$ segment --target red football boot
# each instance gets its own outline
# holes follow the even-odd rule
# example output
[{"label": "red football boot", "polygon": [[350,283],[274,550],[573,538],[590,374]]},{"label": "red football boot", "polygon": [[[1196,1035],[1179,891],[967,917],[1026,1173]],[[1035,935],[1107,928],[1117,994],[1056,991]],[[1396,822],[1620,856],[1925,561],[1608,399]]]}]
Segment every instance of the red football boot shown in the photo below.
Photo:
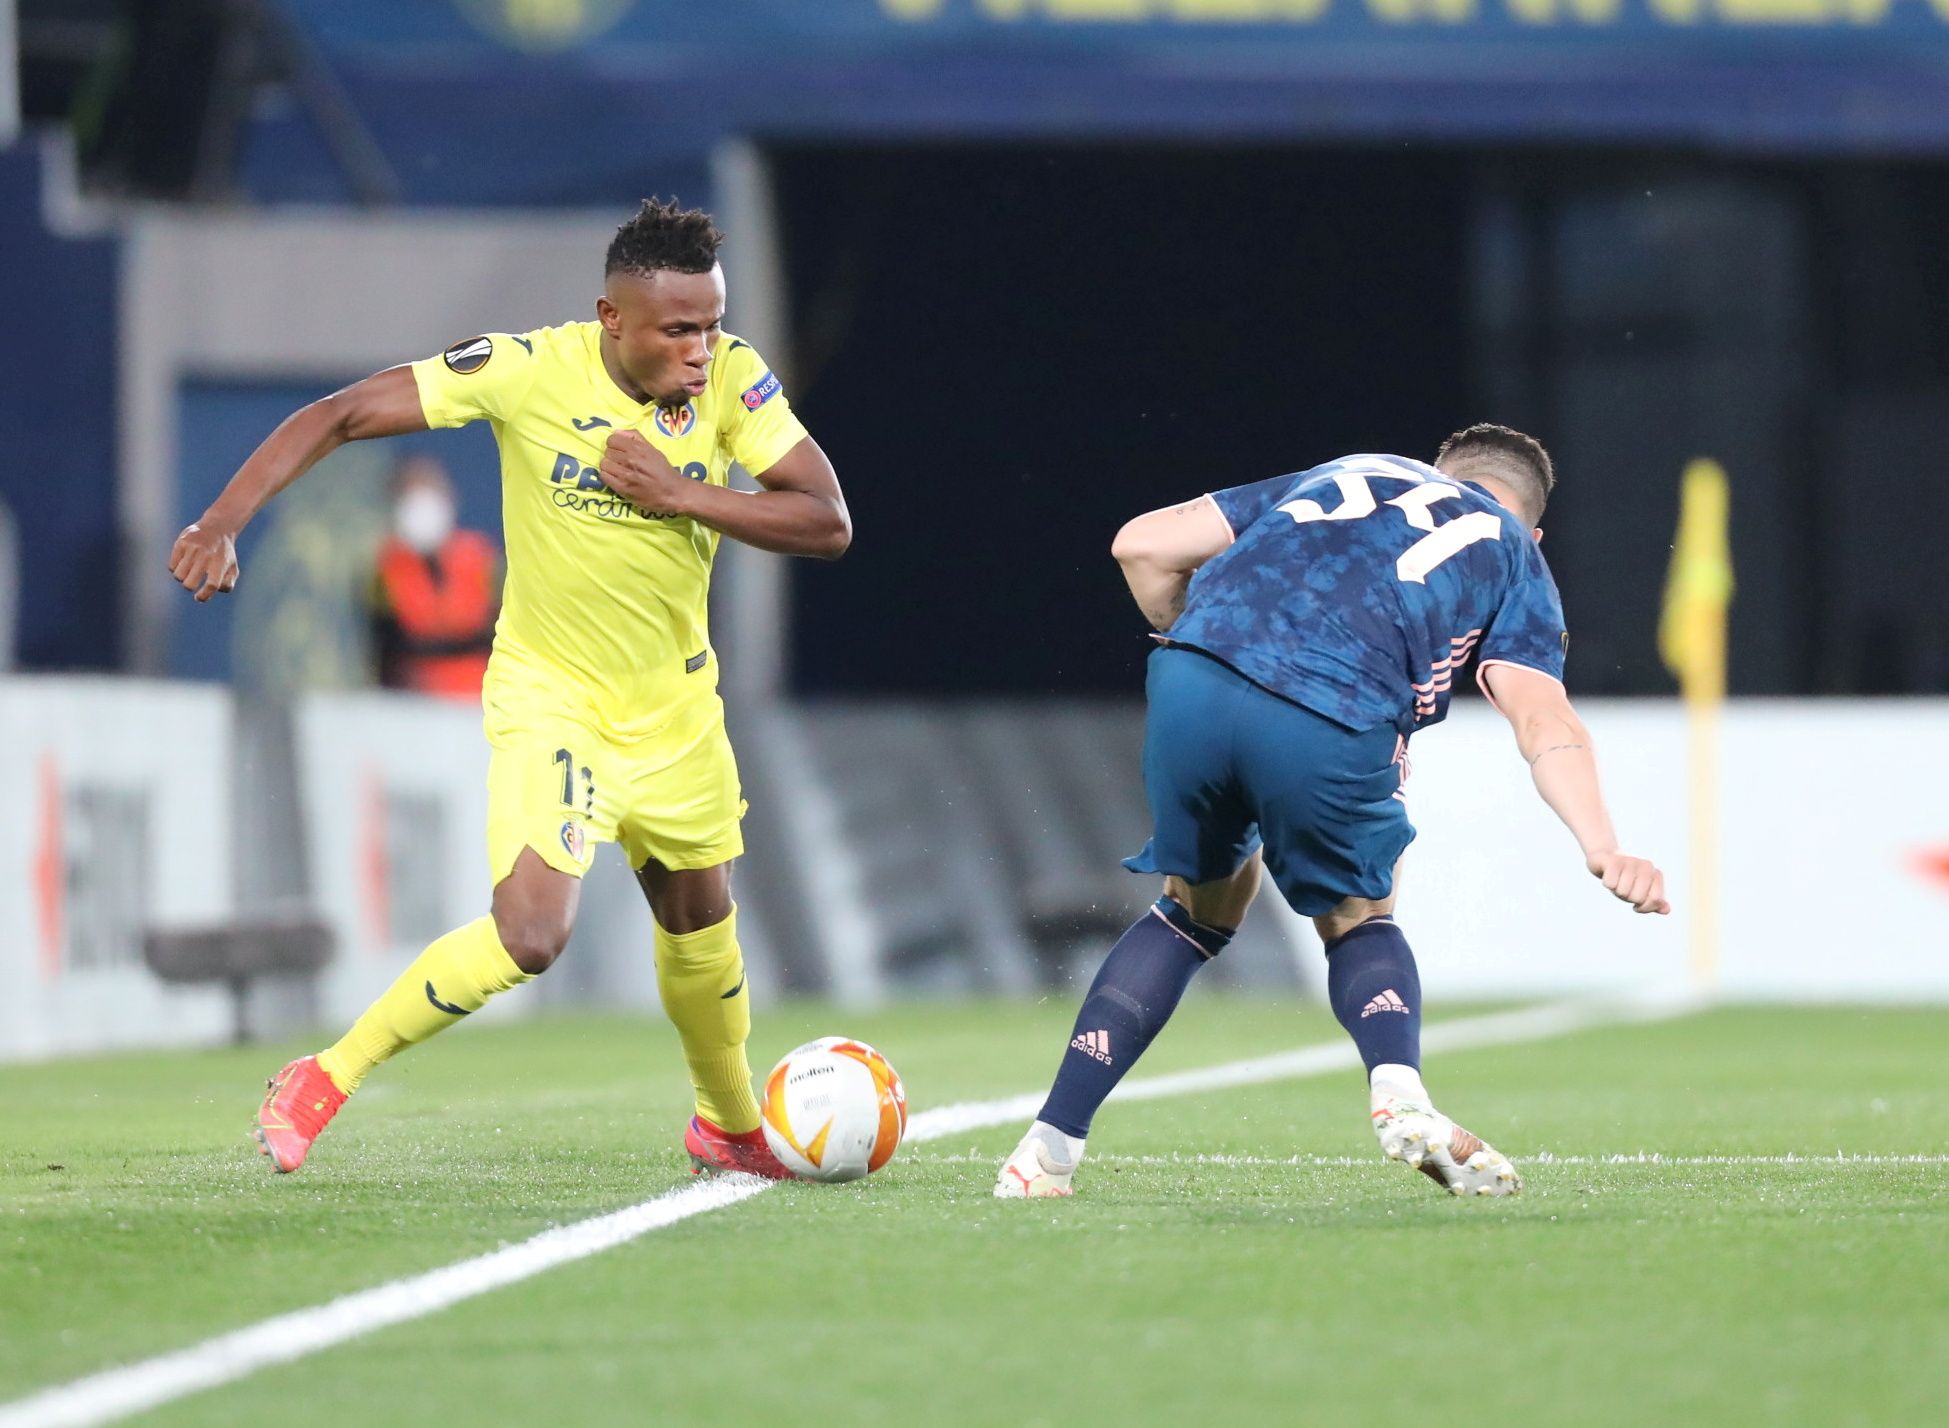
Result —
[{"label": "red football boot", "polygon": [[685,1132],[684,1143],[692,1161],[693,1175],[735,1171],[772,1179],[790,1179],[794,1176],[773,1154],[760,1127],[744,1133],[731,1133],[694,1114]]},{"label": "red football boot", "polygon": [[313,1143],[347,1099],[313,1056],[305,1056],[289,1063],[268,1082],[268,1093],[258,1113],[254,1137],[279,1173],[295,1172],[302,1164]]}]

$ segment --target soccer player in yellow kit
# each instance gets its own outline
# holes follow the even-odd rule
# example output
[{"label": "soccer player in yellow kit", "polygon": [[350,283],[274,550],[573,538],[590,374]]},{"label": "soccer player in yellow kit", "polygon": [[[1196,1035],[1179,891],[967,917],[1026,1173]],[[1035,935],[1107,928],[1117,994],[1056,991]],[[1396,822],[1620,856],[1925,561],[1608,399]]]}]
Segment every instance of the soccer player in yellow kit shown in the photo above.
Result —
[{"label": "soccer player in yellow kit", "polygon": [[[749,345],[722,330],[726,286],[715,254],[722,238],[705,213],[651,201],[619,229],[608,250],[596,321],[463,340],[437,357],[385,370],[293,413],[245,462],[209,509],[176,539],[170,571],[201,602],[236,585],[235,537],[270,498],[343,442],[489,420],[501,453],[508,576],[483,695],[490,747],[488,848],[495,882],[490,913],[435,940],[330,1049],[290,1062],[271,1080],[255,1135],[279,1172],[296,1171],[321,1131],[373,1067],[547,969],[564,949],[596,841],[620,841],[653,910],[658,988],[682,1041],[697,1100],[684,1140],[695,1168],[786,1176],[763,1142],[745,1049],[751,1017],[729,878],[744,809],[705,622],[709,569],[722,535],[774,552],[836,559],[851,543],[851,521],[832,465],[792,412],[775,377]],[[726,485],[734,459],[765,489],[739,493]]]}]

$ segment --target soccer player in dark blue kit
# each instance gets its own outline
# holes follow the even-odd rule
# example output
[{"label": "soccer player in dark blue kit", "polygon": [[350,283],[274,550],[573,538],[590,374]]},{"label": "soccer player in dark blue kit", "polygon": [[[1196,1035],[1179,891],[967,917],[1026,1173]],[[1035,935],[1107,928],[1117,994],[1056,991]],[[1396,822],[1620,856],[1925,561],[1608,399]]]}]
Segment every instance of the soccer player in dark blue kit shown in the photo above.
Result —
[{"label": "soccer player in dark blue kit", "polygon": [[1007,1199],[1068,1195],[1095,1111],[1166,1023],[1196,970],[1225,948],[1267,873],[1295,911],[1312,918],[1326,948],[1330,1000],[1369,1072],[1371,1118],[1385,1156],[1420,1170],[1457,1195],[1511,1195],[1521,1182],[1510,1160],[1435,1110],[1420,1077],[1421,994],[1414,956],[1393,916],[1400,859],[1414,835],[1401,793],[1408,736],[1446,716],[1453,677],[1474,653],[1482,691],[1509,720],[1538,792],[1574,835],[1588,871],[1639,913],[1669,913],[1659,869],[1620,850],[1600,790],[1590,739],[1561,684],[1567,640],[1558,593],[1540,551],[1537,524],[1555,481],[1548,455],[1532,437],[1486,423],[1451,435],[1432,465],[1393,455],[1363,455],[1212,494],[1131,520],[1112,547],[1140,610],[1161,634],[1148,666],[1144,779],[1155,832],[1128,869],[1165,876],[1163,897],[1118,940],[1090,987],[1050,1094],[1034,1124],[1002,1167],[994,1193]]}]

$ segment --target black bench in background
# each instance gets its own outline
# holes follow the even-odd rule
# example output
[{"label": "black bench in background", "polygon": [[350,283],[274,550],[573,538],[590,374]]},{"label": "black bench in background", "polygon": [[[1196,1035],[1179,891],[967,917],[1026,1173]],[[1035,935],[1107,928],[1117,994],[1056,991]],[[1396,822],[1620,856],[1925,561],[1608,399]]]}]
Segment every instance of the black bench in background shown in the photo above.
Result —
[{"label": "black bench in background", "polygon": [[253,980],[266,976],[284,976],[317,973],[331,960],[335,943],[330,926],[313,914],[262,914],[213,925],[150,929],[143,937],[143,959],[161,980],[174,984],[225,983],[231,992],[233,1008],[233,1042],[240,1045],[249,1041],[248,990]]}]

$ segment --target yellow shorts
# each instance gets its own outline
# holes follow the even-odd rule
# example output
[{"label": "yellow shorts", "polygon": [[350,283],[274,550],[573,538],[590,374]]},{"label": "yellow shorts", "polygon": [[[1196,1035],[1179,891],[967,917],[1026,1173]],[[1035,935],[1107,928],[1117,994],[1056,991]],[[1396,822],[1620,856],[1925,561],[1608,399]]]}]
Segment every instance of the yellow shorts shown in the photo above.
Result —
[{"label": "yellow shorts", "polygon": [[551,868],[580,877],[590,865],[598,841],[619,841],[634,868],[653,859],[670,870],[712,867],[743,854],[740,822],[746,807],[720,700],[714,690],[701,691],[652,734],[627,742],[608,732],[573,693],[489,686],[486,702],[486,729],[491,751],[488,779],[488,848],[493,878],[497,883],[509,873],[523,848],[533,848]]}]

